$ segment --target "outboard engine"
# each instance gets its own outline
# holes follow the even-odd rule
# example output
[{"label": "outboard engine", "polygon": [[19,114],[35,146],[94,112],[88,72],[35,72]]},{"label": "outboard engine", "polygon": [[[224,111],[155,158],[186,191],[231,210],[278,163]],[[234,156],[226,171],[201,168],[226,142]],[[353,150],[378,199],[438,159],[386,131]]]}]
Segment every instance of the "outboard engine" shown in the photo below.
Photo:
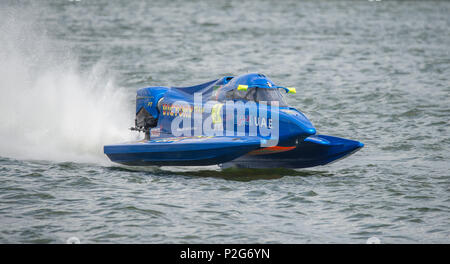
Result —
[{"label": "outboard engine", "polygon": [[145,133],[145,139],[149,140],[150,129],[157,126],[157,121],[159,121],[155,118],[143,107],[139,111],[136,115],[135,122],[135,127],[131,129],[134,130],[141,131]]},{"label": "outboard engine", "polygon": [[149,87],[137,90],[136,103],[136,110],[135,127],[129,129],[136,131],[144,132],[146,141],[150,139],[150,129],[156,127],[158,123],[158,119],[163,98],[164,93],[167,91],[167,87]]}]

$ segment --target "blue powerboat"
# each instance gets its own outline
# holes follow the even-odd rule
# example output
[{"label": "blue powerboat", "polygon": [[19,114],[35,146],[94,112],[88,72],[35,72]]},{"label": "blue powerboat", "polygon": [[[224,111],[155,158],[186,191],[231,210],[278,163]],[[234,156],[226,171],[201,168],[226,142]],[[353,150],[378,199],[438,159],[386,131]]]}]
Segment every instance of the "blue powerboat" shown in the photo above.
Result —
[{"label": "blue powerboat", "polygon": [[234,77],[228,76],[195,86],[185,87],[154,87],[142,88],[137,91],[135,127],[130,129],[144,133],[144,139],[138,141],[104,146],[104,153],[114,162],[127,165],[140,166],[188,166],[219,165],[223,167],[260,168],[304,168],[327,164],[350,155],[363,147],[362,142],[325,135],[318,135],[315,128],[304,114],[286,103],[284,94],[295,94],[297,89],[276,85],[264,74],[252,73]]}]

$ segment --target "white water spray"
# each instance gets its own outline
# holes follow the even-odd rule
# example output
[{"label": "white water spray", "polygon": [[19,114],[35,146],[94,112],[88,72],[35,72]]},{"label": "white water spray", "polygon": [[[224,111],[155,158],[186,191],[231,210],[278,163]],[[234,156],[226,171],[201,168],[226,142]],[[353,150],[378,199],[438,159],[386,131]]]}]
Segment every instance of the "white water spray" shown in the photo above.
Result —
[{"label": "white water spray", "polygon": [[113,79],[106,76],[104,67],[100,61],[88,71],[79,71],[76,56],[70,55],[70,48],[55,50],[54,44],[43,30],[33,26],[33,16],[9,9],[5,9],[0,12],[0,150],[0,156],[28,159],[67,161],[100,162],[108,160],[103,153],[103,145],[129,140],[136,135],[126,130],[133,122],[133,107],[123,91],[114,85]]}]

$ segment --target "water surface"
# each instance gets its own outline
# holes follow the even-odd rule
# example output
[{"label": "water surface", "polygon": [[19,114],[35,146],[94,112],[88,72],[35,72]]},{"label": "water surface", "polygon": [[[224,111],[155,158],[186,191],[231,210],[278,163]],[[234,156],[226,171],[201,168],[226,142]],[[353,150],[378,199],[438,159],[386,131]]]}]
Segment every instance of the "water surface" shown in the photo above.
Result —
[{"label": "water surface", "polygon": [[[74,235],[84,243],[363,243],[370,237],[376,236],[384,243],[448,243],[450,234],[450,132],[449,126],[450,106],[450,3],[445,1],[188,1],[75,1],[50,0],[46,1],[3,1],[0,5],[0,90],[0,243],[63,243]],[[305,113],[320,133],[364,141],[365,147],[354,155],[331,165],[299,170],[220,170],[216,167],[200,168],[146,168],[124,167],[110,163],[102,153],[103,144],[119,142],[138,136],[127,130],[133,123],[135,93],[138,88],[156,85],[193,85],[228,75],[237,75],[249,72],[265,73],[277,84],[297,87],[297,94],[288,98],[289,103]]]}]

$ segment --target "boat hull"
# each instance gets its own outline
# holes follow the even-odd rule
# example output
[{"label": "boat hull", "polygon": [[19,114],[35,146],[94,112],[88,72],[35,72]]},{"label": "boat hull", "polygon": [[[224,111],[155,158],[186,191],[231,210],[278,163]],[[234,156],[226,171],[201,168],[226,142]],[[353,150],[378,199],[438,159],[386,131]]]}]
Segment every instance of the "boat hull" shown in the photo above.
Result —
[{"label": "boat hull", "polygon": [[254,137],[213,137],[199,136],[197,137],[183,137],[163,138],[155,140],[150,140],[113,145],[108,145],[104,146],[104,151],[111,161],[125,165],[136,166],[202,166],[220,164],[234,159],[260,147],[260,138]]},{"label": "boat hull", "polygon": [[346,157],[358,151],[364,146],[361,142],[325,135],[315,135],[306,138],[304,141],[298,144],[291,150],[265,155],[257,155],[250,153],[226,163],[221,164],[222,168],[236,167],[241,168],[305,168],[328,164]]}]

